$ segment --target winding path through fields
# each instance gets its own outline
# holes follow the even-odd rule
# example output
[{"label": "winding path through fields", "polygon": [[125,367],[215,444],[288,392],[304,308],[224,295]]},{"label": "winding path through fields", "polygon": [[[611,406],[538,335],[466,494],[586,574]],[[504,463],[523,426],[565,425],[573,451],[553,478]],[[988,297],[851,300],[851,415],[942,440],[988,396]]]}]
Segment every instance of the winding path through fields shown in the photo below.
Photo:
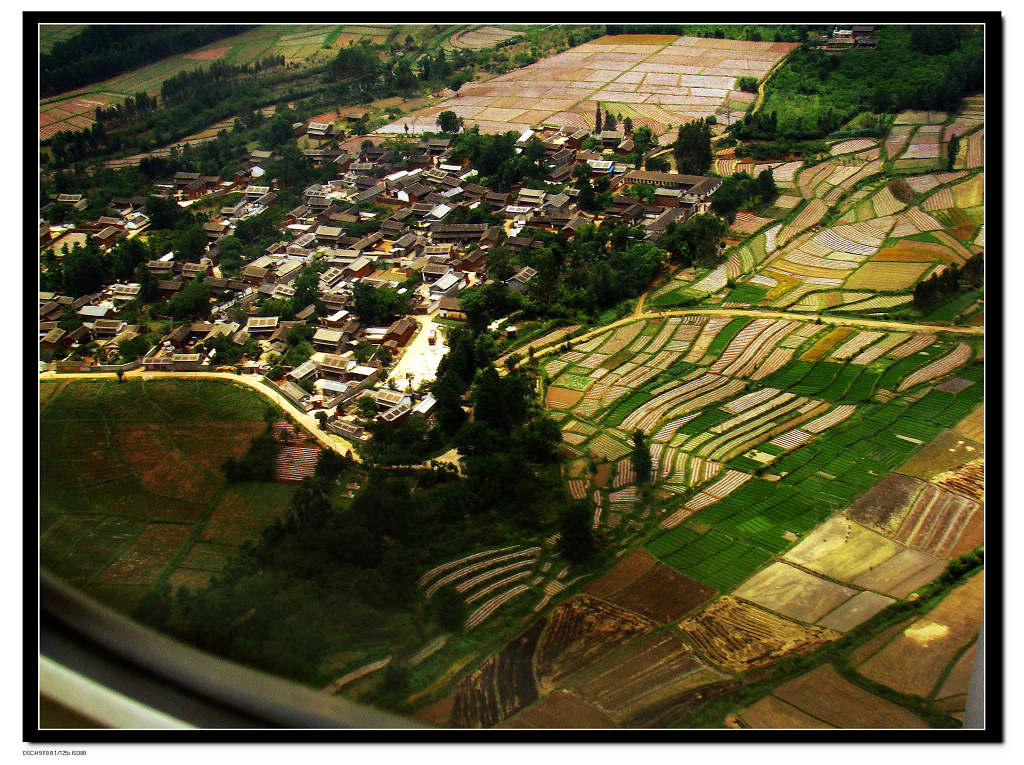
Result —
[{"label": "winding path through fields", "polygon": [[[228,380],[246,385],[277,404],[308,431],[320,444],[342,455],[349,454],[354,461],[361,461],[360,456],[351,442],[332,433],[321,430],[315,417],[298,409],[290,400],[261,383],[261,377],[256,375],[241,375],[223,372],[158,372],[143,370],[134,370],[124,374],[126,379],[139,379],[146,380],[166,378],[188,379],[207,378]],[[77,379],[116,379],[116,373],[70,373],[42,372],[39,381]],[[459,454],[453,449],[430,461],[445,463],[460,467]],[[392,467],[428,467],[426,465],[394,466]]]}]

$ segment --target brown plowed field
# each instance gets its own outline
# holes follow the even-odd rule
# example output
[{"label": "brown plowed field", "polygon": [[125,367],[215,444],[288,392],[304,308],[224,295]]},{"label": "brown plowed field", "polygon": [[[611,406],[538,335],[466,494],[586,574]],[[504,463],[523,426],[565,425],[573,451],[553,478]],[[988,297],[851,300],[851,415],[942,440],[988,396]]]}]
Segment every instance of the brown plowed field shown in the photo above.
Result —
[{"label": "brown plowed field", "polygon": [[935,694],[935,699],[946,699],[950,697],[960,698],[959,710],[963,709],[962,702],[967,693],[972,672],[973,672],[978,643],[976,641],[970,648],[965,651],[955,663],[939,689]]},{"label": "brown plowed field", "polygon": [[856,594],[856,590],[821,578],[784,563],[778,562],[757,573],[734,592],[737,596],[788,617],[807,623],[813,623],[840,604]]},{"label": "brown plowed field", "polygon": [[556,408],[569,408],[575,405],[583,396],[585,391],[578,391],[566,388],[551,386],[547,392],[547,401],[548,405]]},{"label": "brown plowed field", "polygon": [[451,717],[452,724],[458,727],[471,728],[490,727],[536,700],[538,694],[533,671],[533,659],[538,640],[546,623],[543,618],[533,623],[527,631],[504,646],[499,652],[488,657],[481,666],[460,681],[456,688]]},{"label": "brown plowed field", "polygon": [[763,609],[730,596],[725,596],[714,602],[700,614],[684,622],[680,628],[701,653],[716,664],[731,672],[742,672],[786,656],[803,653],[841,636],[832,630],[814,626],[806,626],[773,614]]},{"label": "brown plowed field", "polygon": [[890,626],[880,633],[851,651],[848,657],[850,663],[854,665],[863,662],[876,653],[899,633],[913,622],[913,618],[911,618]]},{"label": "brown plowed field", "polygon": [[731,715],[727,720],[728,727],[763,729],[783,729],[830,728],[834,727],[805,713],[790,704],[772,696],[766,696],[754,704]]},{"label": "brown plowed field", "polygon": [[501,728],[523,728],[546,729],[573,728],[604,728],[613,727],[615,722],[609,715],[571,692],[563,690],[557,690],[542,698],[513,717],[495,726]]},{"label": "brown plowed field", "polygon": [[596,579],[590,582],[582,590],[593,596],[606,599],[652,568],[657,561],[643,549],[638,549],[623,558],[610,569]]},{"label": "brown plowed field", "polygon": [[887,534],[895,532],[899,527],[905,514],[924,485],[924,481],[897,473],[890,473],[864,494],[854,501],[845,511],[846,516],[859,523]]},{"label": "brown plowed field", "polygon": [[774,690],[773,695],[815,717],[841,728],[924,728],[928,727],[924,721],[904,708],[872,694],[841,677],[830,664],[825,664],[806,674],[780,685]]},{"label": "brown plowed field", "polygon": [[618,719],[636,715],[642,710],[699,687],[722,679],[722,675],[699,659],[687,643],[672,631],[665,631],[635,641],[598,669],[589,671],[583,679],[575,683],[572,688],[579,696],[592,702]]},{"label": "brown plowed field", "polygon": [[694,609],[714,596],[716,590],[659,563],[650,570],[608,599],[615,604],[644,615],[663,623],[670,624],[678,621]]},{"label": "brown plowed field", "polygon": [[975,639],[980,629],[984,610],[984,572],[979,572],[954,589],[934,608],[905,629],[873,656],[858,667],[860,672],[874,681],[885,684],[902,693],[926,697],[931,694],[945,669],[963,647]]},{"label": "brown plowed field", "polygon": [[625,721],[624,727],[635,728],[666,728],[684,725],[687,718],[700,707],[713,698],[736,688],[740,684],[735,680],[726,680],[715,684],[702,686],[647,708]]},{"label": "brown plowed field", "polygon": [[979,507],[978,503],[936,486],[928,485],[922,491],[909,511],[894,538],[912,547],[937,556],[948,557],[956,546],[971,516]]},{"label": "brown plowed field", "polygon": [[642,616],[586,595],[578,595],[555,610],[551,615],[536,650],[536,674],[541,690],[553,689],[563,679],[580,669],[601,659],[636,637],[650,631],[656,626],[654,622]]}]

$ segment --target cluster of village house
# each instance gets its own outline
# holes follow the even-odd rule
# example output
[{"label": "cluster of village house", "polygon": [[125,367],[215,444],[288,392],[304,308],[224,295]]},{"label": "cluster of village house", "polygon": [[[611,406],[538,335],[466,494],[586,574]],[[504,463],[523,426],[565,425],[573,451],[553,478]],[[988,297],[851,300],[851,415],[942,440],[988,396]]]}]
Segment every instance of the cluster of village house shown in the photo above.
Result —
[{"label": "cluster of village house", "polygon": [[[520,148],[534,136],[543,143],[548,182],[566,186],[559,194],[521,187],[499,192],[475,183],[476,170],[453,160],[451,138],[423,137],[409,160],[401,162],[385,145],[364,146],[362,136],[339,145],[329,123],[296,124],[308,147],[304,152],[315,165],[336,167],[337,180],[304,189],[301,205],[286,214],[280,240],[230,279],[218,269],[218,240],[232,233],[238,221],[265,211],[276,199],[264,168],[274,155],[256,150],[244,159],[245,170],[228,179],[183,172],[154,184],[152,193],[187,205],[206,196],[239,192],[204,227],[210,245],[197,262],[183,262],[172,253],[147,264],[164,299],[171,298],[191,279],[201,274],[215,297],[210,320],[177,326],[134,365],[157,371],[215,370],[217,360],[200,349],[205,340],[224,334],[240,346],[252,337],[259,342],[261,358],[242,360],[241,372],[267,373],[266,354],[284,351],[286,334],[298,323],[311,323],[314,356],[289,371],[275,386],[304,411],[322,410],[329,414],[328,427],[346,438],[362,438],[350,405],[363,395],[372,395],[382,421],[396,424],[411,416],[429,417],[434,400],[428,395],[389,388],[379,361],[356,362],[354,348],[361,343],[387,347],[397,358],[421,326],[413,316],[405,316],[384,327],[365,326],[350,312],[354,284],[399,287],[418,273],[421,285],[409,294],[412,313],[464,321],[458,295],[465,286],[486,281],[485,254],[498,243],[518,252],[541,245],[522,233],[526,225],[571,235],[578,226],[598,218],[636,225],[655,243],[670,223],[704,210],[722,179],[643,170],[580,148],[589,131],[528,130],[518,139]],[[136,335],[139,328],[117,319],[118,308],[139,295],[140,284],[116,284],[79,299],[48,293],[40,293],[40,344],[56,360],[46,367],[58,371],[84,371],[117,357],[117,344]],[[41,222],[40,246],[55,249],[92,237],[102,249],[146,229],[145,197],[114,198],[109,205],[120,213],[86,225],[51,228]],[[312,304],[301,308],[292,322],[258,314],[260,298],[291,298],[296,277],[315,257],[327,266],[319,278],[319,294],[327,312],[316,321]],[[583,163],[594,177],[605,177],[614,195],[610,206],[595,217],[576,208],[573,170]],[[457,207],[482,208],[501,219],[501,225],[451,222]],[[621,129],[597,135],[606,152],[631,153],[632,141]],[[89,359],[64,361],[73,345],[95,341],[99,348]],[[525,266],[507,280],[509,289],[525,291],[536,272]],[[656,187],[650,205],[622,192],[638,182]],[[376,230],[358,239],[346,234],[345,224],[379,220]],[[70,307],[84,321],[81,327],[66,333],[57,323]],[[77,195],[60,195],[51,201],[83,209],[86,201]],[[367,213],[357,203],[371,201],[391,213]],[[245,308],[245,322],[229,320],[236,304]]]}]

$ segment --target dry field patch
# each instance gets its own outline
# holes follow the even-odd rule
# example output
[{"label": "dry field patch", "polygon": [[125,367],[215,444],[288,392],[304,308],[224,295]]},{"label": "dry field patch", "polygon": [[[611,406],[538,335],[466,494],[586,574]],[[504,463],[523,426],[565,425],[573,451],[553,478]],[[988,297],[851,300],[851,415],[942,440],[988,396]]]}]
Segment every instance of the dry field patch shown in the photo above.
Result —
[{"label": "dry field patch", "polygon": [[866,289],[887,291],[909,289],[929,268],[929,263],[882,262],[870,261],[863,265],[847,279],[844,286],[850,289]]},{"label": "dry field patch", "polygon": [[794,706],[772,696],[767,696],[752,705],[736,712],[727,719],[727,724],[732,723],[730,727],[762,729],[800,729],[831,728],[835,727],[809,715]]},{"label": "dry field patch", "polygon": [[832,517],[814,529],[795,547],[785,554],[784,559],[833,579],[847,581],[891,558],[902,550],[901,546],[878,533],[857,524],[841,515]]},{"label": "dry field patch", "polygon": [[735,591],[735,595],[783,615],[807,623],[813,623],[840,604],[856,594],[857,590],[826,580],[782,562],[777,562],[755,574]]},{"label": "dry field patch", "polygon": [[980,629],[983,615],[984,585],[984,572],[979,572],[954,589],[934,608],[903,630],[879,651],[857,668],[866,677],[906,694],[926,697],[931,694],[946,668],[963,647],[974,640]]},{"label": "dry field patch", "polygon": [[945,568],[946,562],[918,550],[904,549],[885,562],[863,573],[852,581],[854,585],[885,593],[898,598],[904,598],[917,589],[934,580]]},{"label": "dry field patch", "polygon": [[521,711],[513,717],[495,726],[501,728],[564,729],[571,728],[603,728],[614,727],[615,720],[605,712],[571,692],[564,690],[556,690]]},{"label": "dry field patch", "polygon": [[858,594],[818,621],[818,625],[842,632],[847,632],[875,615],[893,603],[894,599],[877,593],[865,591]]},{"label": "dry field patch", "polygon": [[807,652],[840,637],[839,633],[826,628],[801,624],[730,596],[725,596],[715,601],[699,614],[682,623],[679,628],[695,646],[701,654],[717,665],[730,672],[741,672],[770,663],[783,657]]},{"label": "dry field patch", "polygon": [[872,694],[841,677],[831,664],[825,664],[806,674],[780,685],[772,694],[814,717],[841,728],[928,728],[924,721],[904,708]]}]

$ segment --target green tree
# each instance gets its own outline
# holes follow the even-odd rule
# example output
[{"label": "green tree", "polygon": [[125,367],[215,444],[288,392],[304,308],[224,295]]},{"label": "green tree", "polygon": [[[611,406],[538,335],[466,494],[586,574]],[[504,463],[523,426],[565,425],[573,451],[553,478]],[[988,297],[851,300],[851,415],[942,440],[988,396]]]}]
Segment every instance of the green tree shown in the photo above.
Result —
[{"label": "green tree", "polygon": [[631,462],[639,484],[643,484],[649,482],[651,475],[651,459],[650,450],[645,441],[643,432],[637,429],[632,436],[632,441]]},{"label": "green tree", "polygon": [[599,102],[596,107],[595,120],[595,124],[594,133],[601,133],[603,129],[603,123],[601,109]]},{"label": "green tree", "polygon": [[581,563],[591,558],[598,549],[592,531],[591,509],[585,500],[571,504],[562,514],[559,525],[560,537],[558,544],[560,551],[565,558],[572,563]]},{"label": "green tree", "polygon": [[676,140],[673,145],[673,153],[676,159],[676,165],[679,172],[685,174],[700,175],[707,172],[710,168],[712,159],[711,142],[711,131],[709,123],[704,119],[700,119],[680,126]]},{"label": "green tree", "polygon": [[462,126],[462,120],[454,111],[447,110],[440,113],[436,119],[436,123],[442,132],[453,135],[459,132]]},{"label": "green tree", "polygon": [[737,85],[741,91],[751,93],[756,93],[758,85],[757,78],[750,76],[742,76],[737,81]]},{"label": "green tree", "polygon": [[442,628],[449,632],[456,633],[461,632],[468,614],[468,610],[464,599],[454,586],[449,585],[439,589],[429,601],[433,614]]}]

